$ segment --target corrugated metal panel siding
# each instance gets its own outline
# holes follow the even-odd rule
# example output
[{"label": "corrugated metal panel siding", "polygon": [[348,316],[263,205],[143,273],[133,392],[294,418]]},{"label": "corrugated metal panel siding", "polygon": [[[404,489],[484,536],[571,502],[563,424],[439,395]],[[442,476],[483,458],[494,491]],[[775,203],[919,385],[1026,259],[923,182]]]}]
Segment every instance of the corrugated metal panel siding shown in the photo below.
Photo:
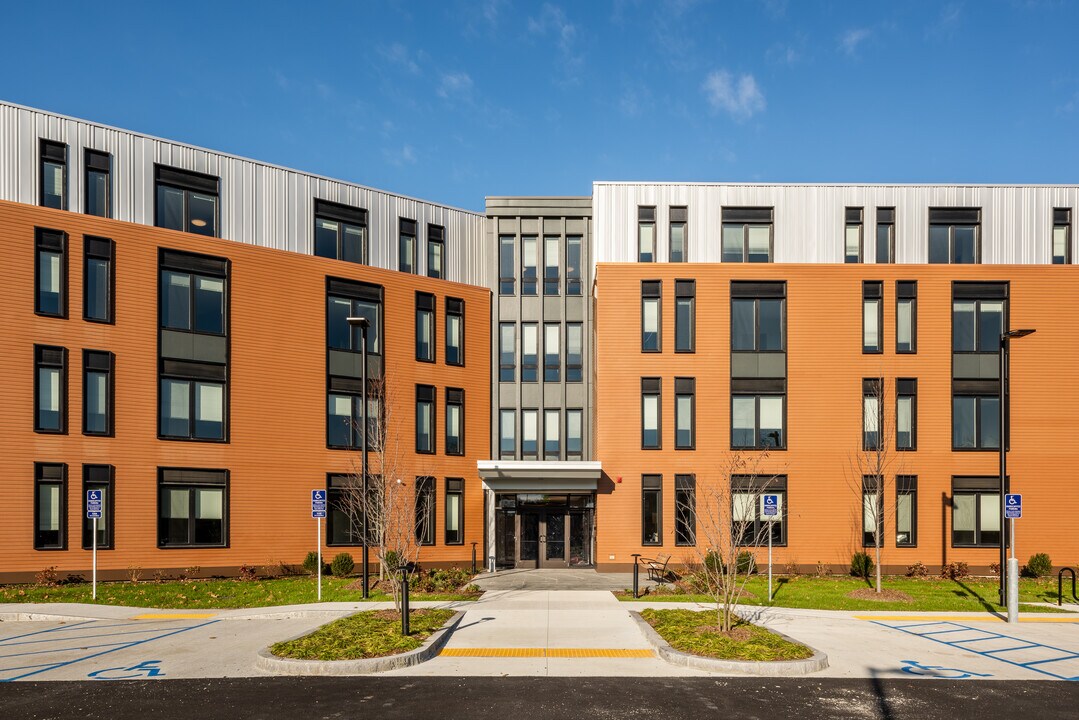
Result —
[{"label": "corrugated metal panel siding", "polygon": [[221,234],[224,239],[307,254],[313,252],[313,199],[320,198],[367,209],[371,265],[389,269],[397,268],[397,232],[399,216],[418,222],[417,272],[426,273],[426,224],[437,224],[446,227],[445,272],[447,279],[486,287],[490,287],[493,259],[484,242],[485,216],[350,184],[26,108],[0,103],[0,199],[29,204],[38,203],[38,141],[43,138],[68,144],[68,189],[70,210],[82,211],[84,148],[91,148],[112,154],[113,218],[153,226],[154,204],[153,164],[158,163],[220,177]]},{"label": "corrugated metal panel siding", "polygon": [[[981,243],[983,264],[1051,264],[1052,209],[1056,207],[1079,208],[1079,186],[738,185],[594,183],[595,252],[593,262],[636,262],[637,206],[656,206],[658,257],[667,258],[669,207],[688,206],[688,249],[691,262],[721,262],[722,207],[759,206],[774,207],[774,260],[778,263],[843,263],[844,207],[864,207],[864,262],[875,262],[875,208],[893,206],[896,210],[896,254],[898,263],[925,264],[928,258],[928,208],[942,206],[982,208]],[[1076,236],[1073,211],[1072,258],[1076,258]]]}]

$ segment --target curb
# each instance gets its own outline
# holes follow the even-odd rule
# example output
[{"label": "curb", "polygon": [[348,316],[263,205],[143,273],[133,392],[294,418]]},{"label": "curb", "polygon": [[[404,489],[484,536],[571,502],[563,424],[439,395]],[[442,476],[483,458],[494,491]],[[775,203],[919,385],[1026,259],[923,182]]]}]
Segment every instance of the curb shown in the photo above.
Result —
[{"label": "curb", "polygon": [[[431,659],[438,654],[465,615],[465,611],[457,611],[440,629],[436,631],[417,649],[396,655],[374,658],[350,660],[325,661],[284,658],[273,655],[268,647],[259,651],[256,660],[256,667],[269,673],[281,675],[344,676],[376,673],[399,669],[416,665]],[[309,635],[312,630],[285,640],[292,640]]]},{"label": "curb", "polygon": [[[661,658],[672,664],[715,672],[738,672],[761,676],[778,677],[797,675],[804,675],[822,670],[829,666],[827,655],[813,648],[814,656],[803,660],[777,661],[772,662],[723,660],[691,654],[675,649],[655,631],[649,623],[636,611],[630,611],[630,615],[636,622],[642,633]],[[805,645],[773,629],[768,630],[792,643]]]},{"label": "curb", "polygon": [[56,621],[62,622],[77,621],[112,620],[117,618],[107,618],[75,615],[25,612],[0,612],[0,622],[23,622]]}]

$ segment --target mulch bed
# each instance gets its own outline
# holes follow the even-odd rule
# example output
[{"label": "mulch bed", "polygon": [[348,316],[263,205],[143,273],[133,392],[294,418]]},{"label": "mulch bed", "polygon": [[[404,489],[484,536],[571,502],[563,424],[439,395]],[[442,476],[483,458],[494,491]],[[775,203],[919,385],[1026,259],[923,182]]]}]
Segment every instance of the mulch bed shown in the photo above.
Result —
[{"label": "mulch bed", "polygon": [[855,599],[882,602],[896,602],[911,603],[915,600],[905,592],[889,589],[882,589],[879,594],[872,588],[859,588],[847,594],[847,597]]}]

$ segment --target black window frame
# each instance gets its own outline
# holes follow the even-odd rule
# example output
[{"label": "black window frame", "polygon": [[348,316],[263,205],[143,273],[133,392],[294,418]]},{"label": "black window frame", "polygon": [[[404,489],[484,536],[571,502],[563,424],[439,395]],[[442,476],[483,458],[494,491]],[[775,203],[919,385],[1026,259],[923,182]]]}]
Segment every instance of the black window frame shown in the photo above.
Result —
[{"label": "black window frame", "polygon": [[[980,207],[929,207],[929,226],[927,242],[927,264],[982,264],[982,213]],[[969,263],[957,263],[956,258],[956,228],[973,227],[974,239],[974,260]],[[947,262],[933,259],[933,228],[947,228],[948,258]]]},{"label": "black window frame", "polygon": [[[56,463],[34,462],[33,529],[33,548],[37,551],[60,551],[67,550],[68,538],[68,496],[67,479],[68,468],[66,463]],[[56,542],[45,542],[41,535],[42,531],[40,527],[40,491],[43,486],[59,486],[58,526]]]},{"label": "black window frame", "polygon": [[[1003,528],[997,528],[997,538],[986,540],[982,537],[983,533],[992,531],[982,531],[981,496],[998,496],[998,509],[992,516],[999,523],[999,503],[1002,501],[999,476],[989,476],[985,477],[952,477],[952,495],[949,503],[952,509],[950,521],[950,544],[952,548],[1000,548],[1000,534]],[[955,498],[960,495],[974,497],[974,541],[970,543],[956,541],[955,518]]]},{"label": "black window frame", "polygon": [[[196,368],[197,364],[185,363],[177,363],[177,369],[169,371],[163,369],[158,378],[158,393],[159,397],[158,416],[158,439],[185,442],[228,443],[230,431],[230,404],[229,381],[222,377],[206,377]],[[205,437],[197,434],[197,400],[198,384],[220,385],[222,390],[222,430],[221,437]],[[163,405],[167,400],[164,388],[166,382],[188,384],[188,434],[176,434],[167,432],[162,411]]]},{"label": "black window frame", "polygon": [[[897,475],[896,480],[896,493],[895,544],[896,548],[916,548],[918,544],[918,493],[917,489],[918,477],[914,475]],[[911,526],[909,539],[900,541],[900,497],[910,496],[910,522]]]},{"label": "black window frame", "polygon": [[[675,391],[674,418],[675,430],[674,435],[674,449],[679,450],[694,450],[696,434],[696,404],[695,377],[677,377],[674,379]],[[689,398],[689,443],[680,443],[679,438],[680,429],[679,424],[679,399]]]},{"label": "black window frame", "polygon": [[327,276],[326,285],[326,326],[325,330],[327,350],[349,352],[359,355],[364,350],[360,345],[362,334],[360,327],[350,327],[348,335],[348,347],[335,347],[331,345],[330,304],[334,301],[347,301],[349,305],[349,317],[363,316],[356,309],[361,305],[373,305],[375,309],[375,328],[370,323],[366,333],[368,346],[374,345],[367,350],[369,356],[381,357],[383,353],[383,328],[385,319],[384,306],[384,291],[382,286],[369,283],[346,280]]},{"label": "black window frame", "polygon": [[[561,269],[563,261],[562,250],[563,245],[561,236],[556,234],[543,234],[543,297],[555,297],[561,295]],[[550,264],[549,249],[549,241],[554,241],[556,248],[553,266]]]},{"label": "black window frame", "polygon": [[[34,344],[34,380],[33,390],[34,432],[40,434],[48,434],[65,435],[68,431],[68,389],[69,385],[68,374],[68,352],[66,347]],[[41,394],[41,370],[46,368],[58,370],[58,428],[47,428],[41,421],[42,410],[40,406]]]},{"label": "black window frame", "polygon": [[[662,475],[658,474],[642,474],[641,493],[641,544],[645,547],[663,547],[663,500]],[[655,539],[650,539],[647,533],[648,528],[647,507],[646,499],[651,493],[656,497],[655,522],[656,528]]]},{"label": "black window frame", "polygon": [[[641,280],[641,333],[640,348],[642,353],[662,353],[662,328],[663,324],[662,301],[662,280]],[[656,306],[656,331],[652,333],[646,332],[646,306],[646,305],[653,302]],[[651,347],[647,337],[654,334],[655,346]]]},{"label": "black window frame", "polygon": [[[415,424],[414,428],[415,434],[415,453],[420,454],[437,454],[437,443],[435,434],[437,430],[437,421],[436,417],[437,407],[437,391],[436,386],[416,384]],[[421,417],[420,408],[421,404],[430,404],[428,417],[430,418],[430,427],[427,432],[431,443],[429,448],[422,448],[420,444],[421,432]]]},{"label": "black window frame", "polygon": [[[35,315],[64,319],[68,317],[68,234],[63,231],[39,227],[35,227],[34,288],[34,299]],[[58,312],[53,312],[43,309],[42,297],[41,254],[46,253],[58,253],[60,266],[58,281],[59,285]]]},{"label": "black window frame", "polygon": [[[158,277],[158,329],[193,334],[228,338],[230,334],[231,294],[231,261],[224,257],[204,255],[165,248],[159,248]],[[198,315],[196,284],[197,279],[219,280],[223,282],[221,313],[221,332],[195,328]],[[167,324],[166,313],[166,292],[165,273],[189,276],[187,308],[188,308],[189,327],[175,327]]]},{"label": "black window frame", "polygon": [[[155,163],[154,168],[154,227],[217,238],[221,238],[221,208],[220,181],[219,177]],[[193,225],[190,209],[192,193],[214,196],[214,226],[211,233],[193,232],[188,228]],[[168,228],[162,224],[159,189],[165,187],[182,192],[182,228]]]},{"label": "black window frame", "polygon": [[[516,294],[516,260],[515,256],[516,250],[516,236],[508,234],[499,234],[499,296],[512,296]],[[508,261],[511,274],[507,277],[504,272],[507,261],[506,253],[508,252]]]},{"label": "black window frame", "polygon": [[[82,397],[83,413],[82,434],[90,436],[99,436],[110,437],[114,436],[115,390],[115,356],[112,352],[84,349],[82,358],[83,376],[83,390]],[[105,429],[101,431],[90,431],[89,426],[89,376],[91,372],[105,373],[106,388],[105,405]]]},{"label": "black window frame", "polygon": [[[918,450],[917,441],[918,418],[917,409],[917,378],[896,378],[896,409],[895,434],[896,450],[902,452],[913,452]],[[899,409],[900,401],[904,398],[910,398],[910,412],[911,418],[910,443],[907,447],[900,444]]]},{"label": "black window frame", "polygon": [[[844,255],[844,264],[859,264],[863,262],[864,256],[864,220],[863,207],[846,207],[844,213],[844,235],[843,239]],[[852,258],[848,244],[848,235],[853,228],[857,231],[857,254]]]},{"label": "black window frame", "polygon": [[[464,502],[465,498],[465,486],[463,478],[445,478],[444,503],[445,508],[444,527],[444,545],[450,546],[459,545],[464,545],[465,532],[464,528],[465,522]],[[451,511],[451,504],[449,500],[451,496],[457,496],[457,508],[456,517]],[[450,524],[451,518],[456,521],[457,526],[456,537],[451,534]]]},{"label": "black window frame", "polygon": [[[759,283],[731,281],[730,315],[731,335],[730,344],[732,352],[775,353],[787,353],[787,330],[786,283]],[[780,310],[780,349],[762,349],[761,303],[778,301]],[[735,347],[734,307],[736,303],[752,303],[754,324],[752,337],[753,343],[752,347]]]},{"label": "black window frame", "polygon": [[[778,523],[779,527],[778,538],[773,523],[772,544],[775,548],[788,546],[789,530],[789,508],[788,479],[786,475],[763,476],[759,475],[732,475],[730,480],[731,496],[732,539],[737,547],[766,547],[768,538],[761,525],[769,522]],[[734,537],[734,522],[744,522],[734,520],[734,509],[735,496],[739,494],[752,494],[755,499],[754,505],[755,515],[751,526],[747,526],[748,533],[743,533],[742,538]],[[772,494],[781,496],[781,512],[778,520],[772,521],[762,516],[761,501],[764,494]],[[747,535],[755,539],[753,543],[745,542]]]},{"label": "black window frame", "polygon": [[696,497],[695,474],[675,474],[674,514],[674,535],[676,547],[694,547],[696,543]]},{"label": "black window frame", "polygon": [[[84,236],[83,289],[83,319],[88,322],[107,324],[115,324],[115,243],[109,238],[90,236]],[[105,303],[105,317],[101,318],[90,316],[91,296],[91,284],[89,280],[91,273],[90,265],[92,260],[107,261],[107,275],[105,289],[106,294]]]},{"label": "black window frame", "polygon": [[[641,377],[641,421],[640,425],[641,431],[641,450],[662,450],[662,377]],[[646,439],[646,435],[649,431],[646,426],[646,398],[655,398],[656,412],[656,426],[655,430],[656,438],[655,444],[649,444]]]},{"label": "black window frame", "polygon": [[[775,261],[775,255],[774,242],[775,238],[774,207],[723,207],[722,212],[720,245],[721,262],[762,263],[771,263]],[[749,244],[749,229],[751,227],[767,226],[769,231],[768,255],[766,260],[751,260]],[[742,238],[742,252],[740,260],[728,259],[723,247],[723,236],[728,228],[732,229],[736,226],[741,226]]]},{"label": "black window frame", "polygon": [[[1003,430],[1000,426],[999,392],[973,392],[953,387],[951,410],[952,422],[952,452],[1000,452],[1000,443],[1003,439]],[[974,400],[974,446],[962,446],[956,445],[956,420],[955,403],[961,398],[970,398]],[[997,423],[998,445],[986,445],[983,436],[983,425],[980,421],[982,414],[982,405],[985,400],[995,401],[998,405],[997,410],[991,415]]]},{"label": "black window frame", "polygon": [[[565,383],[578,383],[583,382],[583,372],[585,347],[584,334],[584,325],[580,322],[566,322],[565,327]],[[575,361],[572,352],[570,342],[571,332],[579,335],[580,341],[580,350]]]},{"label": "black window frame", "polygon": [[[444,449],[446,456],[465,456],[465,390],[458,388],[447,387],[445,391],[445,426]],[[459,421],[458,436],[455,440],[451,435],[450,408],[457,408]]]},{"label": "black window frame", "polygon": [[[863,378],[862,383],[862,440],[861,447],[864,452],[876,452],[884,449],[884,443],[883,432],[885,419],[883,406],[884,402],[883,379],[879,377]],[[867,404],[871,400],[876,402],[876,428],[872,436],[869,428],[869,418]]]},{"label": "black window frame", "polygon": [[[656,211],[656,206],[638,206],[638,228],[637,249],[638,251],[637,262],[657,262],[657,254]],[[652,248],[650,256],[646,258],[642,243],[644,238],[643,229],[650,226],[652,234]]]},{"label": "black window frame", "polygon": [[[209,548],[228,548],[230,544],[230,471],[226,469],[215,469],[159,467],[157,482],[157,548],[162,550]],[[195,541],[195,490],[201,488],[220,488],[222,492],[222,541],[218,543],[201,543]],[[189,492],[189,512],[188,543],[169,543],[163,536],[163,522],[168,520],[163,513],[165,499],[168,495],[163,490],[186,488]]]},{"label": "black window frame", "polygon": [[[358,485],[362,488],[362,479],[359,474],[339,473],[327,473],[326,480],[327,513],[325,521],[325,543],[327,547],[353,547],[362,546],[365,520],[363,507],[358,515],[353,515],[350,511],[355,509],[355,503],[342,498]],[[335,539],[335,534],[338,513],[345,515],[348,525],[343,535],[346,539],[342,542]],[[381,477],[369,475],[369,493],[372,482],[376,477],[381,482]],[[362,494],[362,489],[358,493]]]},{"label": "black window frame", "polygon": [[[674,353],[695,353],[695,321],[696,317],[695,310],[695,280],[689,279],[675,279],[674,336]],[[688,328],[681,320],[679,309],[683,304],[688,304],[689,310]],[[688,332],[688,342],[685,342],[685,336]]]},{"label": "black window frame", "polygon": [[[566,245],[566,296],[583,296],[583,280],[582,265],[584,261],[585,248],[582,235],[576,234],[571,235],[567,234],[565,239]],[[576,246],[576,262],[571,262],[571,250],[572,246]]]},{"label": "black window frame", "polygon": [[882,501],[876,507],[876,534],[880,539],[881,548],[887,547],[884,520],[885,513],[884,503],[886,499],[886,490],[882,485],[885,479],[879,475],[862,475],[862,509],[861,514],[862,536],[862,548],[876,548],[875,532],[866,530],[868,512],[871,508],[867,498],[874,497],[874,502],[878,497]]},{"label": "black window frame", "polygon": [[[862,286],[862,354],[882,354],[884,350],[883,306],[884,302],[882,281],[863,281]],[[876,307],[875,315],[877,334],[876,345],[868,345],[866,324],[871,312],[869,308],[871,303]]]},{"label": "black window frame", "polygon": [[[669,210],[668,235],[668,257],[670,263],[682,263],[689,262],[688,243],[688,206],[671,206]],[[682,247],[680,253],[676,255],[674,241],[674,231],[676,227],[681,227],[682,233]]]},{"label": "black window frame", "polygon": [[[113,196],[111,167],[112,163],[112,154],[89,148],[84,148],[83,197],[83,212],[88,215],[107,218],[112,218],[112,200]],[[91,212],[90,189],[92,185],[91,176],[95,173],[104,175],[106,180],[106,193],[104,214]]]},{"label": "black window frame", "polygon": [[[892,264],[896,263],[895,249],[896,214],[894,207],[877,207],[876,212],[875,263],[881,264]],[[881,253],[882,243],[885,251],[883,259]],[[882,239],[882,230],[884,235]]]},{"label": "black window frame", "polygon": [[[445,264],[446,257],[445,250],[445,230],[444,226],[427,223],[426,260],[426,273],[427,277],[438,279],[446,279]],[[432,261],[434,258],[434,251],[437,247],[438,252],[439,268],[437,273],[432,270]]]},{"label": "black window frame", "polygon": [[[1067,265],[1072,263],[1071,245],[1072,241],[1072,208],[1056,208],[1052,212],[1052,228],[1050,238],[1050,253],[1051,263],[1055,265],[1060,264]],[[1064,252],[1062,256],[1056,255],[1056,236],[1058,228],[1064,230]]]},{"label": "black window frame", "polygon": [[[730,434],[730,450],[773,450],[778,451],[787,449],[788,432],[787,427],[787,392],[757,392],[733,391],[730,395],[730,415],[731,419]],[[735,444],[734,405],[735,398],[754,397],[754,445],[739,445]],[[761,444],[761,412],[760,407],[762,398],[779,398],[781,403],[781,441],[775,445]]]},{"label": "black window frame", "polygon": [[105,520],[104,533],[104,541],[97,544],[97,550],[111,550],[115,548],[114,536],[115,524],[115,502],[114,498],[115,486],[115,469],[113,465],[84,464],[82,468],[83,472],[82,485],[82,549],[87,550],[93,549],[93,520],[87,517],[86,499],[88,490],[99,488],[105,488],[105,501],[102,505],[102,520]]},{"label": "black window frame", "polygon": [[[44,138],[39,138],[38,148],[39,152],[38,172],[39,176],[38,189],[38,205],[42,207],[67,211],[70,205],[69,192],[69,177],[68,144]],[[61,169],[62,177],[62,184],[60,206],[46,204],[45,181],[46,174],[45,170],[46,164],[58,165]]]},{"label": "black window frame", "polygon": [[[369,265],[369,238],[368,213],[366,209],[326,200],[315,198],[313,208],[313,229],[312,252],[313,256],[365,265]],[[334,256],[320,254],[318,244],[319,221],[337,224]],[[360,229],[360,260],[354,260],[347,258],[345,239],[346,235],[346,226]]]},{"label": "black window frame", "polygon": [[[460,367],[464,367],[466,363],[465,348],[465,301],[458,298],[446,297],[444,301],[444,322],[445,326],[444,339],[444,360],[446,365]],[[458,329],[456,333],[451,332],[451,318],[457,318]],[[456,335],[457,346],[455,350],[450,340]]]},{"label": "black window frame", "polygon": [[415,535],[418,546],[436,546],[437,520],[437,479],[432,476],[418,476],[415,480]]},{"label": "black window frame", "polygon": [[[436,298],[434,294],[416,291],[415,296],[415,359],[420,362],[435,363],[437,359],[436,344],[437,340],[436,321]],[[427,325],[430,336],[427,340],[429,355],[425,357],[421,352],[421,316],[427,316]]]},{"label": "black window frame", "polygon": [[[398,236],[397,271],[412,274],[418,274],[417,259],[418,227],[416,220],[400,217],[398,219]],[[406,238],[411,238],[409,266],[406,270],[401,264],[405,256],[404,250]]]},{"label": "black window frame", "polygon": [[[896,317],[895,340],[895,353],[900,354],[917,354],[917,281],[896,281]],[[905,302],[910,304],[910,347],[905,350],[902,346],[900,340],[901,317],[900,308]]]}]

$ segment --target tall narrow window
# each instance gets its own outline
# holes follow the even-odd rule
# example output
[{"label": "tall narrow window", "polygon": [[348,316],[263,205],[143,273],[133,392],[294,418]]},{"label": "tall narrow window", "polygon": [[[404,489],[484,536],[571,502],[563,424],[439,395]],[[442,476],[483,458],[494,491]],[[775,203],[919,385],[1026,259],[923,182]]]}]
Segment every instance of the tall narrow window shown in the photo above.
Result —
[{"label": "tall narrow window", "polygon": [[862,263],[863,225],[863,207],[846,207],[845,212],[845,263]]},{"label": "tall narrow window", "polygon": [[641,378],[641,387],[642,449],[661,449],[661,378]]},{"label": "tall narrow window", "polygon": [[463,479],[457,478],[447,478],[445,488],[445,545],[461,545],[464,541],[463,529],[464,519],[464,507],[463,503],[464,485]]},{"label": "tall narrow window", "polygon": [[642,545],[649,546],[662,546],[662,475],[643,475],[642,480]]},{"label": "tall narrow window", "polygon": [[583,323],[566,323],[566,382],[583,382]]},{"label": "tall narrow window", "polygon": [[219,178],[170,167],[155,165],[156,200],[155,205],[155,225],[159,227],[219,238]]},{"label": "tall narrow window", "polygon": [[465,362],[464,349],[464,301],[460,299],[447,297],[445,301],[445,361],[447,365],[463,366]]},{"label": "tall narrow window", "polygon": [[35,463],[34,508],[34,550],[63,550],[67,548],[66,525],[67,510],[66,501],[67,494],[66,487],[67,465],[61,464]]},{"label": "tall narrow window", "polygon": [[544,323],[544,382],[559,382],[561,377],[561,323]]},{"label": "tall narrow window", "polygon": [[580,409],[566,409],[566,452],[567,460],[579,460],[583,458],[583,411]]},{"label": "tall narrow window", "polygon": [[882,281],[864,281],[863,286],[863,353],[883,353],[882,331],[883,304],[882,297]]},{"label": "tall narrow window", "polygon": [[899,475],[896,479],[896,547],[915,547],[917,543],[917,476]]},{"label": "tall narrow window", "polygon": [[523,460],[538,459],[538,422],[539,411],[534,409],[524,409],[522,412],[521,435],[521,452]]},{"label": "tall narrow window", "polygon": [[688,215],[686,207],[670,207],[669,247],[669,262],[688,262],[687,241],[687,225]]},{"label": "tall narrow window", "polygon": [[114,468],[110,465],[83,465],[82,507],[82,549],[92,549],[94,520],[86,517],[86,507],[87,491],[94,490],[100,492],[101,502],[101,517],[97,519],[97,549],[113,549],[113,532],[114,500],[113,496]]},{"label": "tall narrow window", "polygon": [[553,235],[546,235],[544,239],[544,296],[555,296],[559,294],[560,288],[560,237]]},{"label": "tall narrow window", "polygon": [[84,318],[89,321],[112,323],[114,315],[114,305],[113,294],[114,282],[113,267],[114,245],[110,239],[84,236]]},{"label": "tall narrow window", "polygon": [[516,375],[516,325],[512,323],[499,323],[499,382],[514,382]]},{"label": "tall narrow window", "polygon": [[42,139],[40,143],[40,205],[45,207],[64,210],[68,210],[67,188],[68,184],[67,175],[67,154],[68,148],[66,144]]},{"label": "tall narrow window", "polygon": [[398,271],[410,273],[416,273],[416,249],[417,223],[413,220],[399,218],[398,259]]},{"label": "tall narrow window", "polygon": [[447,455],[464,455],[465,451],[464,440],[465,397],[462,389],[446,388],[446,426],[445,451]]},{"label": "tall narrow window", "polygon": [[1065,208],[1054,208],[1053,213],[1052,252],[1052,264],[1071,264],[1071,209]]},{"label": "tall narrow window", "polygon": [[536,236],[522,236],[522,249],[521,291],[522,295],[537,295],[538,252]]},{"label": "tall narrow window", "polygon": [[211,547],[226,547],[228,543],[228,472],[224,470],[197,470],[160,468],[159,472],[158,493],[159,500],[158,527],[158,548],[206,546]]},{"label": "tall narrow window", "polygon": [[416,540],[421,545],[434,545],[436,529],[436,479],[432,477],[417,477],[415,488],[415,516]]},{"label": "tall narrow window", "polygon": [[695,475],[675,475],[675,546],[692,546],[696,544],[696,514],[695,491]]},{"label": "tall narrow window", "polygon": [[561,412],[556,409],[549,409],[544,411],[544,460],[559,460],[561,453],[561,439],[560,435],[561,419]]},{"label": "tall narrow window", "polygon": [[37,314],[63,318],[67,317],[67,234],[61,231],[35,228],[36,259],[35,264],[35,310]]},{"label": "tall narrow window", "polygon": [[732,449],[780,449],[785,447],[784,415],[785,395],[760,395],[738,394],[732,396]]},{"label": "tall narrow window", "polygon": [[896,286],[896,353],[917,353],[917,281],[897,281]]},{"label": "tall narrow window", "polygon": [[675,449],[693,449],[695,445],[695,378],[675,378]]},{"label": "tall narrow window", "polygon": [[[326,544],[330,546],[348,546],[363,545],[364,502],[362,491],[362,477],[350,474],[328,474],[327,479],[327,493]],[[373,484],[369,474],[369,487]]]},{"label": "tall narrow window", "polygon": [[347,261],[362,264],[368,264],[367,221],[367,210],[319,199],[314,199],[315,226],[314,237],[314,252],[316,256]]},{"label": "tall narrow window", "polygon": [[35,399],[34,412],[35,420],[34,431],[41,433],[65,433],[67,414],[67,350],[61,347],[34,345],[35,367]]},{"label": "tall narrow window", "polygon": [[107,153],[85,149],[85,169],[84,186],[85,198],[84,205],[86,214],[102,217],[111,217],[111,155]]},{"label": "tall narrow window", "polygon": [[434,387],[423,385],[416,385],[416,408],[415,419],[416,453],[431,454],[435,453],[435,442],[434,438],[435,426],[434,416],[436,399],[436,391]]},{"label": "tall narrow window", "polygon": [[427,224],[427,276],[434,278],[445,278],[444,260],[445,254],[445,229],[441,226]]},{"label": "tall narrow window", "polygon": [[514,459],[516,452],[516,412],[512,409],[501,409],[499,413],[499,455],[501,459]]},{"label": "tall narrow window", "polygon": [[521,327],[522,337],[521,382],[538,382],[538,323],[522,323]]},{"label": "tall narrow window", "polygon": [[928,263],[976,264],[980,262],[980,226],[981,210],[977,208],[929,208],[929,238]]},{"label": "tall narrow window", "polygon": [[421,361],[434,362],[435,358],[435,332],[434,328],[435,320],[435,296],[427,293],[417,292],[415,296],[416,303],[415,320],[415,337],[416,359]]},{"label": "tall narrow window", "polygon": [[655,207],[638,207],[638,262],[654,262],[655,258]]},{"label": "tall narrow window", "polygon": [[917,446],[917,379],[896,379],[897,402],[896,415],[896,446],[898,450],[915,450]]},{"label": "tall narrow window", "polygon": [[895,263],[895,208],[877,208],[876,215],[876,263]]},{"label": "tall narrow window", "polygon": [[745,208],[722,208],[722,262],[772,262],[773,209],[769,207],[749,207]]},{"label": "tall narrow window", "polygon": [[582,237],[578,235],[572,235],[566,237],[566,295],[571,296],[582,296]]},{"label": "tall narrow window", "polygon": [[882,420],[881,414],[882,408],[882,387],[880,378],[863,379],[863,441],[862,446],[864,451],[873,451],[881,449],[882,440],[881,436]]},{"label": "tall narrow window", "polygon": [[882,488],[883,478],[871,475],[865,475],[862,480],[863,516],[863,547],[877,547],[878,541],[881,547],[885,545],[883,534],[884,529],[883,486]]},{"label": "tall narrow window", "polygon": [[113,353],[83,350],[83,433],[89,435],[113,435],[113,400],[114,396],[113,379]]},{"label": "tall narrow window", "polygon": [[695,280],[675,280],[675,352],[695,352]]},{"label": "tall narrow window", "polygon": [[514,252],[515,238],[511,235],[499,235],[499,295],[515,295],[515,263]]},{"label": "tall narrow window", "polygon": [[661,352],[661,301],[662,286],[661,281],[641,281],[641,352]]}]

